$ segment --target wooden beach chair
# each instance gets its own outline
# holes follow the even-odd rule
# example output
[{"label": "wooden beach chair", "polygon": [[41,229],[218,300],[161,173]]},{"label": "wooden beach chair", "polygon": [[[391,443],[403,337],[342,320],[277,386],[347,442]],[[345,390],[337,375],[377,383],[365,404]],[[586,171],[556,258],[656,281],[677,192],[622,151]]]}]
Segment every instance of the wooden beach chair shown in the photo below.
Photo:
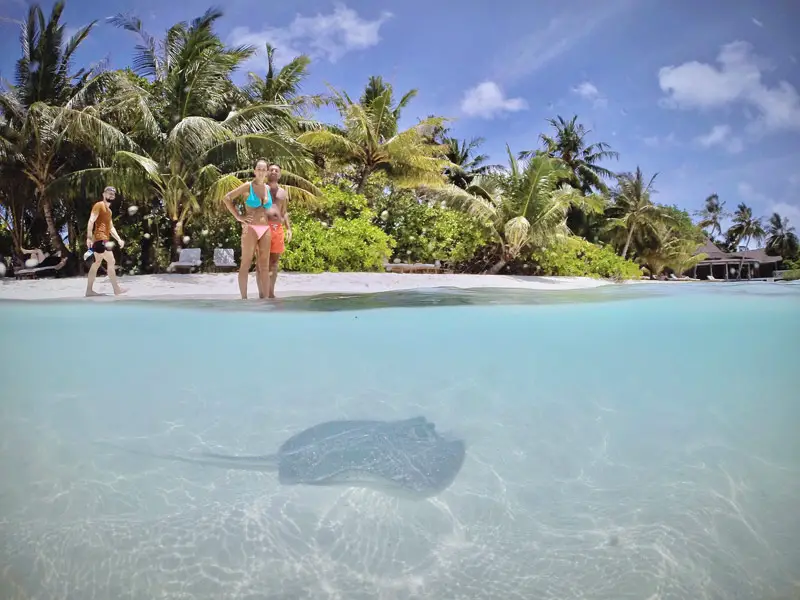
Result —
[{"label": "wooden beach chair", "polygon": [[442,273],[445,271],[442,268],[434,264],[418,263],[384,263],[384,267],[387,272],[402,273]]}]

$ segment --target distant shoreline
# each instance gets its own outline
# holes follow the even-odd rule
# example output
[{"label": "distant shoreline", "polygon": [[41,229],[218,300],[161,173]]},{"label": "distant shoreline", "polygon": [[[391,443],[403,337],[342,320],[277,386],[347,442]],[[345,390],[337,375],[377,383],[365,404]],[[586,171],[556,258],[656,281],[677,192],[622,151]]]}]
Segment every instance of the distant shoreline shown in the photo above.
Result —
[{"label": "distant shoreline", "polygon": [[[276,296],[283,297],[335,293],[369,293],[449,287],[454,288],[505,288],[550,291],[589,289],[616,284],[609,280],[584,277],[555,277],[455,274],[330,273],[307,274],[289,272],[280,274],[276,287]],[[120,283],[128,292],[119,299],[239,299],[237,277],[235,273],[170,274],[121,276]],[[0,279],[0,299],[15,300],[50,300],[82,298],[85,291],[86,277],[60,279],[20,280],[9,278]],[[114,298],[108,278],[98,277],[94,290],[104,295],[99,298]],[[249,298],[258,298],[254,273],[249,278]],[[623,283],[639,283],[639,281],[627,281]]]}]

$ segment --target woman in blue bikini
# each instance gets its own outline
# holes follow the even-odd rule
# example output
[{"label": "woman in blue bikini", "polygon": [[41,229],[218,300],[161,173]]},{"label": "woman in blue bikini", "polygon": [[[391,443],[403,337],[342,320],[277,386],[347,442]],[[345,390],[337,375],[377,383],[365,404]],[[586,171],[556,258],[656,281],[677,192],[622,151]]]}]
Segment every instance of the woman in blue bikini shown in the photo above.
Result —
[{"label": "woman in blue bikini", "polygon": [[[260,298],[266,298],[269,287],[269,264],[271,240],[271,231],[267,214],[273,203],[269,188],[265,181],[269,165],[265,159],[259,159],[254,168],[254,179],[250,182],[241,185],[224,196],[224,204],[237,221],[243,224],[241,261],[238,276],[238,283],[242,299],[247,299],[247,285],[250,268],[257,247],[258,251],[256,277]],[[233,205],[233,200],[248,192],[245,202],[245,212],[242,216]]]}]

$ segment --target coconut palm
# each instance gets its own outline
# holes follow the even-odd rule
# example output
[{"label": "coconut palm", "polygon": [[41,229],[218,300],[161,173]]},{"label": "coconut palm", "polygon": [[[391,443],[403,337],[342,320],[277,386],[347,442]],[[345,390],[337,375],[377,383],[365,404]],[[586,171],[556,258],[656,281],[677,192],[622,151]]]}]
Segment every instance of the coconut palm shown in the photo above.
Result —
[{"label": "coconut palm", "polygon": [[2,219],[2,226],[10,235],[14,249],[18,254],[22,254],[22,249],[25,245],[26,214],[30,214],[33,204],[32,200],[35,196],[35,192],[30,181],[21,170],[11,163],[7,163],[0,159],[0,219]]},{"label": "coconut palm", "polygon": [[764,229],[760,218],[755,218],[751,208],[744,203],[739,203],[733,215],[732,219],[733,223],[727,232],[733,241],[733,246],[740,246],[749,247],[749,243],[752,241],[759,243],[766,237],[766,232]]},{"label": "coconut palm", "polygon": [[[560,158],[569,168],[571,172],[568,183],[574,188],[579,189],[588,194],[594,191],[607,192],[607,187],[603,179],[614,178],[614,173],[598,164],[603,160],[613,158],[617,159],[619,155],[616,151],[610,150],[610,146],[606,142],[587,143],[587,137],[591,130],[587,130],[583,125],[577,122],[577,114],[567,121],[559,115],[556,119],[548,119],[548,123],[555,129],[555,135],[540,134],[540,139],[549,155]],[[520,158],[525,158],[534,154],[536,150],[527,150],[519,153]]]},{"label": "coconut palm", "polygon": [[109,80],[109,75],[100,69],[72,71],[71,65],[74,54],[94,26],[94,22],[80,29],[68,40],[63,39],[65,27],[60,21],[64,6],[63,2],[56,2],[47,21],[39,5],[30,5],[26,20],[22,24],[22,56],[17,60],[15,85],[8,85],[0,93],[0,109],[3,115],[3,126],[0,132],[0,157],[6,169],[18,170],[31,182],[37,203],[45,218],[52,247],[63,252],[67,251],[56,224],[53,203],[62,199],[52,184],[69,169],[70,146],[80,145],[106,155],[120,149],[134,150],[136,146],[124,134],[104,120],[93,105]]},{"label": "coconut palm", "polygon": [[479,146],[484,142],[484,138],[473,138],[467,141],[445,136],[443,141],[446,146],[446,157],[454,166],[445,169],[445,174],[452,184],[465,189],[469,186],[476,176],[485,175],[502,169],[502,165],[493,165],[485,164],[488,159],[488,155],[475,153]]},{"label": "coconut palm", "polygon": [[398,125],[402,111],[418,94],[418,89],[412,89],[405,93],[396,104],[394,100],[394,93],[393,86],[385,82],[381,76],[371,76],[366,84],[359,101],[362,106],[369,107],[375,105],[378,110],[387,112],[387,118],[382,118],[380,134],[385,138],[390,138],[398,133]]},{"label": "coconut palm", "polygon": [[[764,229],[760,218],[753,217],[752,209],[744,203],[739,203],[732,219],[733,223],[727,232],[730,247],[748,248],[751,241],[755,241],[759,244],[767,235]],[[740,261],[737,278],[741,278],[742,271],[745,255],[743,254]]]},{"label": "coconut palm", "polygon": [[477,217],[488,229],[491,237],[499,247],[500,257],[487,273],[496,275],[511,261],[517,258],[524,250],[535,247],[545,247],[561,237],[571,235],[566,223],[567,213],[570,207],[577,207],[587,212],[602,212],[605,200],[599,195],[584,196],[581,191],[561,182],[570,171],[568,165],[559,159],[539,153],[527,159],[516,159],[507,145],[509,165],[508,172],[476,176],[466,190],[451,184],[437,190],[425,190],[424,196],[433,200],[442,201]]},{"label": "coconut palm", "polygon": [[788,218],[782,217],[777,213],[773,213],[768,221],[767,231],[766,250],[768,254],[780,256],[787,260],[796,258],[800,250],[800,244],[796,233],[794,227],[790,226]]},{"label": "coconut palm", "polygon": [[653,183],[658,174],[654,174],[646,184],[641,171],[638,166],[636,172],[623,174],[618,177],[617,187],[611,193],[612,203],[608,211],[609,219],[606,226],[606,230],[616,234],[622,234],[625,240],[621,253],[622,258],[626,258],[635,234],[645,235],[654,233],[654,228],[657,223],[670,220],[667,214],[657,205],[652,202],[650,194],[654,193]]},{"label": "coconut palm", "polygon": [[721,220],[729,216],[724,210],[725,202],[720,200],[718,195],[715,193],[708,196],[704,203],[704,208],[694,213],[702,218],[697,225],[704,229],[708,228],[708,236],[713,242],[716,234],[722,234]]},{"label": "coconut palm", "polygon": [[313,150],[327,154],[332,163],[353,168],[357,194],[361,193],[370,175],[383,170],[393,183],[401,187],[438,186],[444,183],[443,171],[450,164],[443,158],[444,150],[440,145],[431,143],[427,135],[429,129],[442,124],[443,118],[430,118],[398,133],[397,116],[400,105],[393,105],[392,89],[387,86],[376,97],[366,93],[361,102],[355,102],[345,93],[332,89],[332,102],[339,112],[344,125],[304,133],[297,139]]},{"label": "coconut palm", "polygon": [[190,23],[176,23],[159,43],[145,32],[139,18],[117,15],[110,20],[115,25],[136,33],[141,39],[133,63],[138,76],[153,78],[146,85],[129,76],[116,78],[113,94],[101,109],[141,142],[143,149],[137,152],[118,152],[107,164],[73,173],[67,182],[72,189],[80,181],[91,187],[99,187],[101,181],[112,181],[132,199],[159,198],[172,223],[174,252],[180,247],[186,223],[211,199],[211,209],[224,194],[241,183],[241,178],[252,171],[252,165],[257,157],[263,156],[282,164],[290,199],[305,198],[319,193],[301,174],[311,164],[300,145],[290,136],[296,122],[290,106],[268,102],[243,106],[232,111],[223,119],[214,118],[230,103],[230,77],[233,71],[255,51],[249,46],[226,48],[213,31],[214,22],[222,16],[221,11],[211,9]]},{"label": "coconut palm", "polygon": [[248,73],[249,83],[241,90],[251,104],[271,104],[291,106],[301,114],[310,106],[318,106],[322,104],[322,97],[318,95],[310,96],[301,94],[301,84],[308,75],[308,68],[312,59],[305,54],[296,56],[280,69],[276,69],[274,56],[276,49],[273,45],[266,43],[267,70],[264,77],[252,72]]},{"label": "coconut palm", "polygon": [[652,278],[660,275],[665,268],[669,268],[678,274],[682,274],[701,262],[708,256],[703,253],[696,254],[697,245],[696,241],[682,236],[678,228],[666,221],[655,221],[650,228],[650,234],[654,243],[640,252],[636,259],[638,263],[648,268]]}]

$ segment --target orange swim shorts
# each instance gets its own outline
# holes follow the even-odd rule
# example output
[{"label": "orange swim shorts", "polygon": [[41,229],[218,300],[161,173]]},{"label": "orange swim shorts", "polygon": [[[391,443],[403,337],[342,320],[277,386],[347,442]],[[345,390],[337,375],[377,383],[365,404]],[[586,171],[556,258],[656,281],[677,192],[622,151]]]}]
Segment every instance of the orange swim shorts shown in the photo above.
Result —
[{"label": "orange swim shorts", "polygon": [[282,223],[274,223],[270,223],[271,230],[271,238],[270,253],[275,254],[280,254],[285,251],[284,230]]}]

